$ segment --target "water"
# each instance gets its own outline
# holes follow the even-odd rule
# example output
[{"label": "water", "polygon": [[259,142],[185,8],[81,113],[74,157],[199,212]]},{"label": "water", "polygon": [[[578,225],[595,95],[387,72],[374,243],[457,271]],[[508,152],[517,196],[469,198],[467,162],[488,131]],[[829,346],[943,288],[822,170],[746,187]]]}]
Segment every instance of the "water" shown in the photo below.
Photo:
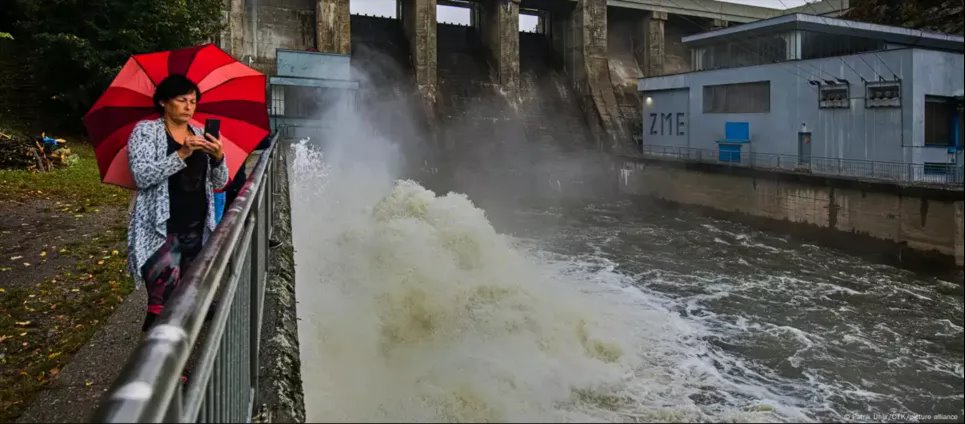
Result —
[{"label": "water", "polygon": [[724,221],[627,202],[519,208],[486,214],[462,194],[437,195],[412,182],[395,182],[386,168],[358,163],[332,168],[319,153],[300,147],[295,158],[293,203],[303,375],[308,421],[869,421],[917,420],[940,414],[961,422],[963,399],[963,302],[961,285],[861,260],[850,255]]}]

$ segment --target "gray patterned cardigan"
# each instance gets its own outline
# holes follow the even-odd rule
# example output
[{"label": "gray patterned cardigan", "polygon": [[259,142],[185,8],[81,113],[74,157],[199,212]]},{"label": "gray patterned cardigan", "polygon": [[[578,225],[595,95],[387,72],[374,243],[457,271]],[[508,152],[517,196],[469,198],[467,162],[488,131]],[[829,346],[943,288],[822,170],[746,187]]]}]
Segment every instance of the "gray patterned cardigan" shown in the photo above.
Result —
[{"label": "gray patterned cardigan", "polygon": [[[128,234],[128,269],[138,289],[143,282],[140,269],[147,260],[164,242],[167,236],[166,223],[170,216],[170,204],[168,188],[168,178],[187,166],[176,153],[167,154],[167,137],[164,122],[160,119],[140,121],[136,124],[128,141],[128,154],[130,170],[137,188],[133,209],[130,218]],[[213,169],[209,161],[205,187],[208,205],[205,228],[203,232],[203,242],[206,242],[215,227],[213,190],[225,186],[228,180],[227,160],[223,160]],[[191,125],[191,130],[197,135],[202,136],[204,131]]]}]

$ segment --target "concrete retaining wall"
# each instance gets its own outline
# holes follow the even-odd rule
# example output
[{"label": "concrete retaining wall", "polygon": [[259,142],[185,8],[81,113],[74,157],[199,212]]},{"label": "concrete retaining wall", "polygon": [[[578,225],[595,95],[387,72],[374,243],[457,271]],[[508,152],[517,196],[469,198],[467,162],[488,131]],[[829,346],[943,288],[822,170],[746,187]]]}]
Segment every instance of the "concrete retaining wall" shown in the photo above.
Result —
[{"label": "concrete retaining wall", "polygon": [[305,422],[305,414],[296,313],[294,251],[292,242],[290,189],[288,177],[287,143],[279,141],[277,153],[280,157],[274,169],[278,191],[275,195],[272,238],[282,243],[270,251],[268,278],[266,285],[263,309],[264,313],[261,329],[261,350],[259,355],[258,374],[259,381],[256,396],[256,415],[251,421],[264,423],[277,422]]},{"label": "concrete retaining wall", "polygon": [[316,46],[316,0],[261,0],[257,2],[238,0],[229,0],[228,5],[229,23],[223,34],[222,46],[235,58],[250,64],[253,68],[268,74],[274,74],[276,49],[280,48],[298,50],[307,50]]},{"label": "concrete retaining wall", "polygon": [[[708,165],[653,161],[625,160],[619,165],[620,191],[626,194],[649,196],[678,204],[690,205],[747,217],[762,218],[773,223],[801,224],[813,229],[834,230],[832,235],[825,232],[821,236],[838,235],[855,242],[858,251],[890,247],[897,260],[905,262],[912,256],[959,267],[963,266],[963,192],[959,191],[871,183]],[[887,242],[871,246],[868,242]]]}]

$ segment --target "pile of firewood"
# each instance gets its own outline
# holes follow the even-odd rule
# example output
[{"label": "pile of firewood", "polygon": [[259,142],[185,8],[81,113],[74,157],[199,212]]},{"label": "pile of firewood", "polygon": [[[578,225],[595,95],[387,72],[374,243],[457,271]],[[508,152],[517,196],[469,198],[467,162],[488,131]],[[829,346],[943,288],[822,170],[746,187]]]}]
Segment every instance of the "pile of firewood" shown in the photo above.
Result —
[{"label": "pile of firewood", "polygon": [[66,146],[66,141],[62,139],[55,139],[48,137],[44,134],[34,139],[5,134],[0,131],[0,169],[18,169],[42,172],[47,172],[59,167],[69,166],[77,159]]}]

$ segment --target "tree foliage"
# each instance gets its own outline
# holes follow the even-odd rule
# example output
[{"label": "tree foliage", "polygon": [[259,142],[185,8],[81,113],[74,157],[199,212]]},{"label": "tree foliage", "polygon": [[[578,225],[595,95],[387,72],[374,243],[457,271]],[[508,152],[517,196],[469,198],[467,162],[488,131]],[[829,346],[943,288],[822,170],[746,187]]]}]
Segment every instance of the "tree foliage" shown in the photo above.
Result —
[{"label": "tree foliage", "polygon": [[215,41],[223,25],[222,19],[223,0],[3,0],[4,6],[0,12],[0,28],[5,28],[16,40],[23,61],[29,66],[33,87],[44,109],[53,114],[62,115],[79,126],[79,119],[108,85],[130,55],[177,48]]},{"label": "tree foliage", "polygon": [[962,0],[852,0],[847,18],[861,21],[955,34],[963,35],[963,19],[965,11]]}]

